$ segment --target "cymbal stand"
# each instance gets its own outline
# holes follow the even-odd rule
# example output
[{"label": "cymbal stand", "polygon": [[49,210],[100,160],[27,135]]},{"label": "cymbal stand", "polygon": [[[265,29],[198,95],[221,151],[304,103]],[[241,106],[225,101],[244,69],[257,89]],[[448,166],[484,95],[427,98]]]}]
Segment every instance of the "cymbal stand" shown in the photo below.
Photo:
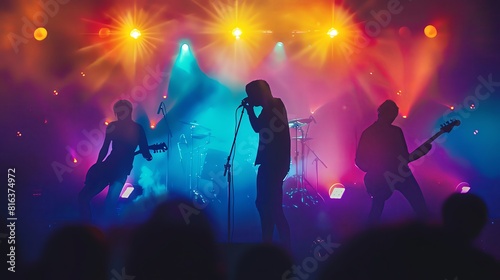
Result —
[{"label": "cymbal stand", "polygon": [[329,168],[326,165],[319,157],[309,145],[306,144],[308,143],[304,143],[304,144],[315,157],[314,161],[313,159],[313,164],[315,164],[316,182],[315,190],[317,195],[319,196],[322,201],[324,201],[324,198],[320,195],[318,191],[319,185],[319,179],[318,162],[320,162],[325,168]]}]

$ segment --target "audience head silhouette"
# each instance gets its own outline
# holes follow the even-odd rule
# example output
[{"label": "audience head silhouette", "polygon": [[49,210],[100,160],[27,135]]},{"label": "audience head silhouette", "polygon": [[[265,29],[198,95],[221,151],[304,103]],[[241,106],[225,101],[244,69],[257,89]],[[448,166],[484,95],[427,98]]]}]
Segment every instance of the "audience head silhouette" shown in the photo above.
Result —
[{"label": "audience head silhouette", "polygon": [[391,100],[386,100],[379,106],[377,110],[378,112],[378,116],[379,120],[386,122],[391,123],[394,121],[397,116],[399,112],[399,109],[395,102]]},{"label": "audience head silhouette", "polygon": [[284,279],[283,276],[287,270],[290,270],[293,264],[291,258],[285,250],[273,244],[259,244],[250,248],[240,256],[236,266],[234,279],[243,280],[250,280],[259,279],[263,280],[280,279]]},{"label": "audience head silhouette", "polygon": [[106,243],[104,234],[98,228],[87,225],[68,225],[60,228],[53,232],[47,241],[37,264],[28,278],[39,279],[67,280],[68,279],[85,279],[108,280],[108,249]]},{"label": "audience head silhouette", "polygon": [[453,236],[464,242],[472,242],[480,233],[487,221],[488,216],[488,212],[486,204],[479,196],[469,193],[454,193],[443,203],[442,211],[443,227]]},{"label": "audience head silhouette", "polygon": [[136,280],[147,279],[218,279],[216,245],[208,220],[199,209],[189,201],[181,199],[165,201],[157,207],[151,217],[143,226],[139,227],[133,238],[126,266],[128,275],[134,276]]}]

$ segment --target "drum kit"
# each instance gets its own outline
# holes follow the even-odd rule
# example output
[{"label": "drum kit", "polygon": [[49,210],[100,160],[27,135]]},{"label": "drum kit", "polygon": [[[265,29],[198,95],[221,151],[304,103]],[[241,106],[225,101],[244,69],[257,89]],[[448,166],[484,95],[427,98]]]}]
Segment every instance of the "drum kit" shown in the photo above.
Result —
[{"label": "drum kit", "polygon": [[[190,196],[197,200],[199,204],[205,204],[215,199],[220,202],[220,194],[207,194],[205,189],[206,181],[212,181],[220,186],[221,176],[213,176],[224,171],[223,164],[226,156],[223,152],[209,148],[209,145],[214,137],[211,134],[211,129],[196,122],[197,121],[189,122],[180,121],[189,127],[189,133],[181,134],[177,143],[181,164],[187,165],[187,169],[185,173],[188,183]],[[288,123],[289,128],[294,130],[291,139],[295,149],[292,163],[295,167],[295,174],[288,176],[284,181],[283,187],[284,189],[283,206],[290,208],[300,208],[306,206],[315,206],[325,201],[318,192],[318,161],[326,166],[306,142],[314,140],[308,136],[309,126],[312,122],[316,122],[312,116],[308,118],[291,119]],[[306,179],[305,160],[305,152],[310,152],[315,156],[316,170],[316,185],[314,186]],[[184,161],[183,154],[188,154],[189,158],[187,162]]]},{"label": "drum kit", "polygon": [[[295,130],[294,136],[291,137],[295,145],[294,157],[295,163],[295,175],[286,178],[284,182],[284,193],[283,206],[291,208],[299,208],[305,206],[315,206],[325,201],[318,192],[318,170],[317,165],[318,161],[324,164],[314,151],[306,143],[314,138],[308,137],[309,125],[312,122],[316,122],[312,115],[308,118],[301,118],[293,119],[288,122],[289,127]],[[314,188],[306,178],[305,161],[305,154],[306,148],[315,155],[316,169],[316,185]]]}]

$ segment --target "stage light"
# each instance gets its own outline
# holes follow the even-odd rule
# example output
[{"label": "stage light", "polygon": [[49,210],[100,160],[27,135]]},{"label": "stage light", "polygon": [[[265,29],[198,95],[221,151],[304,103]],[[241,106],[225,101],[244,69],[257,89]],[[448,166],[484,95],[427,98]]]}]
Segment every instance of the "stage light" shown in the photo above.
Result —
[{"label": "stage light", "polygon": [[335,28],[331,28],[327,33],[330,37],[331,38],[332,38],[336,37],[339,33]]},{"label": "stage light", "polygon": [[232,30],[232,34],[236,39],[240,39],[240,38],[242,34],[242,30],[239,28],[237,27]]},{"label": "stage light", "polygon": [[57,90],[53,90],[53,94],[56,96],[59,94]]},{"label": "stage light", "polygon": [[73,158],[73,163],[76,163],[74,164],[78,163],[78,162],[77,158]]},{"label": "stage light", "polygon": [[456,187],[455,191],[459,193],[467,193],[469,192],[471,188],[469,183],[465,182],[460,182],[462,183],[459,183]]},{"label": "stage light", "polygon": [[184,43],[184,45],[183,43],[181,47],[182,51],[184,51],[185,52],[189,50],[189,45],[188,45]]},{"label": "stage light", "polygon": [[150,125],[151,129],[155,129],[155,124],[154,123],[150,123],[152,124]]},{"label": "stage light", "polygon": [[110,124],[108,123],[110,122],[106,121],[103,123],[107,126]]},{"label": "stage light", "polygon": [[167,97],[167,95],[163,95],[163,99],[166,99]]},{"label": "stage light", "polygon": [[345,191],[345,187],[343,184],[339,183],[334,183],[336,184],[331,185],[329,191],[329,197],[332,199],[341,199]]},{"label": "stage light", "polygon": [[473,134],[476,135],[480,132],[478,130],[474,130]]},{"label": "stage light", "polygon": [[34,38],[39,41],[40,41],[44,40],[47,36],[48,33],[46,29],[42,27],[38,27],[40,28],[35,29],[34,34]]},{"label": "stage light", "polygon": [[406,119],[407,117],[407,115],[403,115],[402,118]]},{"label": "stage light", "polygon": [[82,77],[85,77],[86,75],[83,71],[80,73]]},{"label": "stage light", "polygon": [[21,137],[22,135],[23,134],[19,131],[17,131],[16,135],[17,137]]},{"label": "stage light", "polygon": [[277,45],[279,47],[283,47],[284,45],[282,42],[278,42]]},{"label": "stage light", "polygon": [[122,198],[129,198],[129,197],[134,190],[134,186],[133,185],[129,183],[125,183],[122,189],[120,196]]},{"label": "stage light", "polygon": [[130,32],[130,36],[135,39],[137,39],[141,36],[141,32],[137,29],[135,28]]},{"label": "stage light", "polygon": [[110,34],[111,33],[109,28],[101,28],[98,33],[99,37],[102,38],[108,37]]},{"label": "stage light", "polygon": [[450,110],[454,110],[454,106],[450,106]]},{"label": "stage light", "polygon": [[424,29],[424,34],[429,38],[435,38],[437,35],[437,31],[436,27],[435,27],[432,25],[427,25]]}]

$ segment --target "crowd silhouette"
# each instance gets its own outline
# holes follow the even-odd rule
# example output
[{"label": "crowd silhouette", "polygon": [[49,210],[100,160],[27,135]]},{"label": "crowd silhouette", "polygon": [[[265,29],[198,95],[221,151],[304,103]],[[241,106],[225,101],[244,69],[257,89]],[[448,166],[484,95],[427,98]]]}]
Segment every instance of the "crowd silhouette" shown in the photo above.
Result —
[{"label": "crowd silhouette", "polygon": [[[211,220],[201,211],[182,211],[186,209],[196,209],[191,201],[178,197],[168,199],[158,205],[146,221],[131,228],[106,232],[89,224],[76,224],[62,226],[51,233],[38,260],[21,279],[127,279],[131,280],[152,279],[301,279],[300,275],[285,272],[295,270],[294,265],[307,263],[305,259],[296,259],[284,245],[263,242],[249,245],[231,260],[224,257],[229,248],[217,243],[211,228]],[[442,205],[442,223],[427,224],[420,221],[401,224],[379,225],[366,229],[345,242],[321,263],[314,273],[307,274],[309,279],[500,279],[498,261],[474,246],[474,241],[485,227],[488,217],[486,205],[481,198],[473,194],[456,194],[451,195]],[[231,262],[234,267],[228,267]]]}]

